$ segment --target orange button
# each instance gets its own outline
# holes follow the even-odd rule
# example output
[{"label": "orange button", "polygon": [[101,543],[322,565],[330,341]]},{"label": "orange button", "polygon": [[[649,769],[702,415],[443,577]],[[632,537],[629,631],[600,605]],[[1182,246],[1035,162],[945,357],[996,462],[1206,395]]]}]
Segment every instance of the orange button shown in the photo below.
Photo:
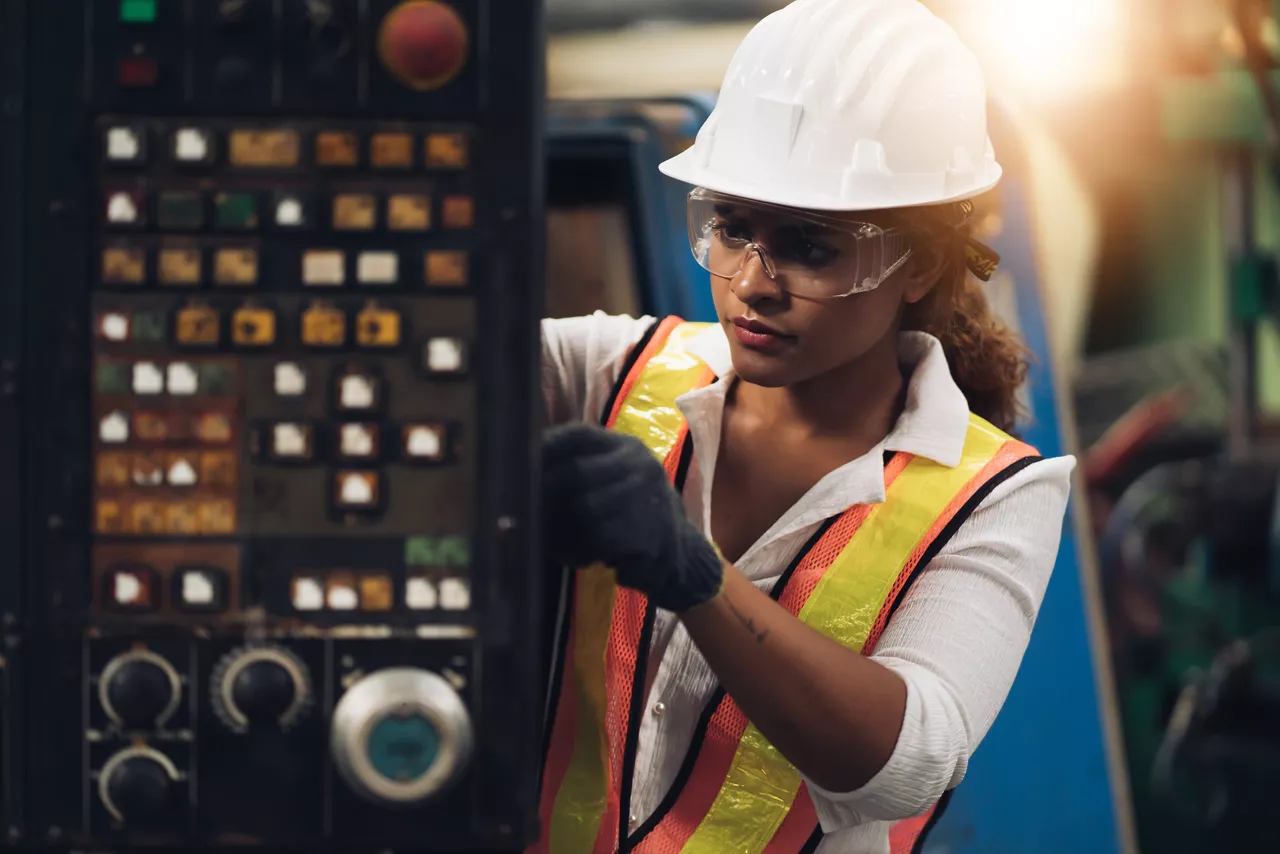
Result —
[{"label": "orange button", "polygon": [[432,250],[427,253],[424,264],[426,284],[433,287],[465,287],[468,280],[468,256],[465,251],[453,250]]},{"label": "orange button", "polygon": [[378,40],[380,58],[387,71],[409,88],[422,91],[440,88],[456,76],[464,66],[469,49],[469,37],[466,24],[454,9],[434,0],[408,0],[395,8],[383,19]]},{"label": "orange button", "polygon": [[448,196],[443,201],[442,219],[444,227],[450,229],[468,229],[474,226],[475,220],[475,205],[473,199],[467,196]]}]

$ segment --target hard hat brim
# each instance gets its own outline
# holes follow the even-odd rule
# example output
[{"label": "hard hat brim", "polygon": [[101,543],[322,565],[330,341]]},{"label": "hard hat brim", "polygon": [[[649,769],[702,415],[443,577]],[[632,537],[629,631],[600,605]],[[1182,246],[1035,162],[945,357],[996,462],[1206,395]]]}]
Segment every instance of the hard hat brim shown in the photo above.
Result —
[{"label": "hard hat brim", "polygon": [[868,199],[847,198],[825,193],[819,194],[770,189],[754,183],[731,179],[698,165],[696,150],[692,147],[658,165],[662,174],[684,183],[734,197],[801,210],[836,212],[852,212],[921,207],[958,202],[977,197],[993,189],[1002,178],[1002,168],[992,160],[971,185],[961,188],[956,193],[943,196],[919,197],[905,196],[889,201],[882,193]]}]

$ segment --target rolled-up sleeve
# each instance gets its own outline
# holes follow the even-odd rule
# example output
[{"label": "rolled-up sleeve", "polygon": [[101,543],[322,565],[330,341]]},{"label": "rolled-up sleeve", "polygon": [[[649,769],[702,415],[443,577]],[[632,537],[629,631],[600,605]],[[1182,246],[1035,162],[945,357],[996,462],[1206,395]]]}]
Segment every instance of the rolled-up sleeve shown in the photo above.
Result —
[{"label": "rolled-up sleeve", "polygon": [[887,764],[860,790],[844,793],[830,792],[806,780],[824,831],[830,833],[870,821],[891,821],[921,815],[965,777],[969,761],[996,718],[1018,673],[1057,556],[1075,459],[1064,457],[1035,462],[994,489],[914,582],[881,638],[872,659],[900,675],[907,687],[906,711],[896,746]]},{"label": "rolled-up sleeve", "polygon": [[541,383],[547,424],[552,425],[581,421],[598,421],[614,385],[632,350],[656,320],[651,317],[616,316],[598,312],[589,316],[543,320],[541,327],[542,358]]}]

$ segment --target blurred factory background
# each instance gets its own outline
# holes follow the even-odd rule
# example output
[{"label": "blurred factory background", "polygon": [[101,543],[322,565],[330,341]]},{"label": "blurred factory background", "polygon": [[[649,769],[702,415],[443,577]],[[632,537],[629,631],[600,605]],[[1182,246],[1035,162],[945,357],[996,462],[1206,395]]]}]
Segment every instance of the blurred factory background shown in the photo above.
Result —
[{"label": "blurred factory background", "polygon": [[[990,291],[1005,317],[1023,331],[1039,362],[1027,394],[1027,437],[1047,453],[1076,453],[1082,461],[1073,517],[1035,638],[1013,695],[927,851],[988,853],[1280,851],[1280,831],[1269,802],[1280,776],[1280,508],[1276,502],[1280,435],[1280,345],[1274,320],[1280,307],[1280,3],[1272,0],[935,0],[925,3],[959,30],[988,69],[994,141],[1007,181],[980,205],[985,233],[1007,260]],[[711,304],[683,237],[683,189],[658,176],[656,162],[686,144],[714,103],[716,89],[733,50],[754,21],[783,3],[773,0],[550,0],[550,315],[596,310],[707,317]]]}]

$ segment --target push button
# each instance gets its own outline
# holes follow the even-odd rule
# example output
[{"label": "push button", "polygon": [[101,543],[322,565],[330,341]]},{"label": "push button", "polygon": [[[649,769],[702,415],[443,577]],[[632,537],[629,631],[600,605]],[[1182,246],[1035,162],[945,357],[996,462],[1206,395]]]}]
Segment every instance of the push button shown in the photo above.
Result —
[{"label": "push button", "polygon": [[164,508],[164,523],[166,533],[178,535],[192,536],[200,534],[198,508],[198,504],[191,501],[180,501],[167,504]]},{"label": "push button", "polygon": [[133,456],[131,478],[135,486],[144,488],[160,486],[164,483],[164,468],[161,458],[156,454],[137,454]]},{"label": "push button", "polygon": [[379,491],[380,479],[377,471],[345,471],[335,474],[335,504],[338,509],[344,511],[365,511],[378,509],[380,501]]},{"label": "push button", "polygon": [[215,347],[220,343],[220,319],[217,312],[207,304],[191,304],[178,309],[175,320],[175,339],[180,346],[204,348]]},{"label": "push button", "polygon": [[158,578],[154,570],[146,567],[113,568],[105,576],[105,592],[108,605],[115,610],[134,611],[154,611],[160,606]]},{"label": "push button", "polygon": [[374,459],[378,456],[379,446],[379,430],[377,424],[357,423],[341,424],[339,430],[339,456],[344,459],[357,461]]},{"label": "push button", "polygon": [[96,456],[95,465],[95,483],[101,487],[118,487],[127,486],[130,480],[131,468],[131,456],[126,453],[102,453]]},{"label": "push button", "polygon": [[315,146],[315,161],[318,166],[327,167],[354,167],[360,163],[360,149],[358,137],[355,133],[342,131],[324,131],[317,134]]},{"label": "push button", "polygon": [[335,611],[349,611],[356,610],[360,605],[359,595],[355,578],[349,573],[334,573],[326,579],[326,604],[329,609]]},{"label": "push button", "polygon": [[145,225],[145,197],[141,191],[118,190],[108,194],[104,213],[106,222],[112,226],[122,228],[135,228]]},{"label": "push button", "polygon": [[207,395],[214,396],[226,396],[234,393],[236,382],[236,373],[233,365],[225,362],[206,362],[200,366],[200,374],[199,385],[202,392]]},{"label": "push button", "polygon": [[300,140],[297,132],[290,130],[236,130],[231,133],[228,147],[230,161],[233,166],[245,168],[292,168],[298,164],[300,152]]},{"label": "push button", "polygon": [[317,303],[312,305],[305,310],[302,317],[302,339],[304,344],[310,347],[326,349],[339,348],[346,344],[346,327],[347,319],[345,313],[330,305]]},{"label": "push button", "polygon": [[461,133],[434,133],[427,136],[425,147],[426,151],[426,164],[429,168],[440,169],[465,169],[468,164],[468,140],[466,135]]},{"label": "push button", "polygon": [[380,381],[376,376],[355,371],[351,371],[339,376],[337,387],[337,406],[340,411],[352,413],[373,411],[379,408],[381,395]]},{"label": "push button", "polygon": [[130,390],[130,373],[127,365],[116,363],[101,363],[97,366],[96,377],[97,392],[102,395],[115,395],[128,394]]},{"label": "push button", "polygon": [[110,247],[103,250],[101,275],[104,284],[138,286],[145,283],[147,272],[146,251],[136,247]]},{"label": "push button", "polygon": [[407,580],[405,595],[406,605],[412,610],[434,610],[438,605],[438,593],[435,585],[431,579],[424,577],[411,577]]},{"label": "push button", "polygon": [[236,458],[235,453],[223,451],[201,453],[199,461],[199,480],[207,486],[219,489],[229,489],[234,487],[236,483]]},{"label": "push button", "polygon": [[118,312],[105,312],[99,315],[96,327],[98,337],[103,340],[116,343],[127,342],[130,336],[130,321],[128,313]]},{"label": "push button", "polygon": [[133,365],[132,389],[134,393],[141,396],[156,395],[162,394],[164,390],[164,373],[159,366],[151,362],[139,362]]},{"label": "push button", "polygon": [[160,250],[158,279],[162,286],[179,287],[197,287],[202,281],[202,259],[200,249],[192,247],[167,247]]},{"label": "push button", "polygon": [[446,578],[441,580],[439,585],[440,603],[441,607],[446,610],[458,611],[467,610],[470,606],[470,589],[468,580],[459,578]]},{"label": "push button", "polygon": [[307,375],[305,369],[300,365],[294,362],[281,362],[274,367],[274,390],[276,395],[280,397],[300,397],[305,394],[307,387]]},{"label": "push button", "polygon": [[422,232],[429,231],[431,224],[431,205],[429,196],[422,194],[394,194],[389,197],[387,206],[388,228],[394,231]]},{"label": "push button", "polygon": [[194,454],[186,453],[181,453],[172,456],[168,461],[165,479],[170,486],[180,488],[187,488],[195,486],[198,481],[198,471],[197,467],[198,461]]},{"label": "push button", "polygon": [[172,438],[180,438],[176,427],[181,426],[177,422],[177,415],[170,417],[162,413],[150,412],[139,412],[134,415],[133,422],[133,431],[141,442],[156,443],[163,442]]},{"label": "push button", "polygon": [[403,457],[410,461],[431,463],[443,461],[447,456],[449,448],[449,432],[447,426],[442,424],[410,424],[404,426],[402,431]]},{"label": "push button", "polygon": [[443,200],[442,219],[445,228],[455,230],[472,228],[475,223],[475,206],[473,198],[466,196],[448,196]]},{"label": "push button", "polygon": [[303,284],[310,287],[337,287],[343,285],[345,281],[346,266],[344,253],[337,250],[308,250],[303,254],[302,265],[302,274]]},{"label": "push button", "polygon": [[276,340],[276,315],[273,310],[262,307],[247,306],[235,310],[232,321],[232,332],[233,342],[237,347],[255,349],[270,347]]},{"label": "push button", "polygon": [[104,499],[98,501],[95,506],[94,519],[95,530],[102,534],[116,534],[124,532],[125,509],[121,502],[113,499]]},{"label": "push button", "polygon": [[276,228],[284,230],[303,230],[311,227],[311,203],[309,197],[301,193],[285,192],[276,194],[273,201],[274,207],[274,223]]},{"label": "push button", "polygon": [[161,312],[142,311],[133,313],[131,323],[131,336],[133,341],[139,343],[159,343],[166,340],[166,318]]},{"label": "push button", "polygon": [[360,347],[368,349],[391,349],[399,346],[401,339],[401,317],[396,311],[371,304],[360,311],[356,320],[356,332],[357,342]]},{"label": "push button", "polygon": [[166,384],[170,394],[176,396],[190,396],[196,394],[199,388],[199,375],[194,366],[185,362],[175,362],[168,366],[166,374]]},{"label": "push button", "polygon": [[225,444],[231,441],[233,434],[233,429],[230,417],[226,413],[216,412],[202,413],[195,422],[196,439],[205,444]]},{"label": "push button", "polygon": [[383,574],[365,575],[360,578],[360,597],[362,609],[366,611],[388,611],[392,609],[394,602],[394,584],[390,576]]},{"label": "push button", "polygon": [[414,160],[414,146],[413,135],[406,133],[387,133],[376,133],[372,138],[370,159],[373,166],[380,168],[409,168],[413,166]]},{"label": "push button", "polygon": [[177,130],[173,135],[172,152],[173,159],[180,164],[191,166],[199,166],[208,165],[213,162],[215,154],[214,138],[208,130],[202,128],[184,127]]},{"label": "push button", "polygon": [[269,456],[276,461],[289,462],[309,462],[314,456],[314,430],[309,424],[287,422],[274,424],[271,428],[270,447]]},{"label": "push button", "polygon": [[257,204],[257,199],[253,193],[233,192],[235,193],[220,193],[215,196],[215,226],[227,230],[246,230],[257,229],[259,222]]},{"label": "push button", "polygon": [[325,588],[323,579],[312,576],[302,576],[293,579],[291,587],[291,602],[296,611],[318,611],[323,609],[325,604]]},{"label": "push button", "polygon": [[224,570],[210,567],[181,567],[175,572],[173,600],[182,610],[192,612],[218,612],[225,609],[227,602],[227,576]]},{"label": "push button", "polygon": [[159,195],[157,210],[157,221],[160,228],[171,230],[198,230],[204,226],[204,200],[199,192],[166,191]]},{"label": "push button", "polygon": [[109,127],[105,135],[105,157],[109,163],[117,165],[139,165],[145,162],[147,157],[147,142],[145,131],[137,126],[126,126]]},{"label": "push button", "polygon": [[435,337],[427,340],[424,345],[423,362],[428,373],[434,376],[457,376],[465,373],[467,366],[467,350],[466,343],[460,339],[449,337]]},{"label": "push button", "polygon": [[155,23],[157,16],[157,0],[120,0],[119,9],[119,18],[121,22],[139,24]]},{"label": "push button", "polygon": [[464,287],[468,284],[469,274],[468,252],[452,250],[437,250],[428,252],[425,259],[425,284],[430,287]]},{"label": "push button", "polygon": [[117,76],[118,84],[123,88],[153,88],[159,83],[160,69],[159,64],[152,58],[142,57],[132,57],[119,60],[117,68]]},{"label": "push button", "polygon": [[375,228],[377,220],[377,205],[375,197],[370,194],[340,194],[334,197],[332,213],[332,225],[335,230],[348,231],[367,231]]},{"label": "push button", "polygon": [[199,528],[201,535],[209,535],[232,534],[236,529],[236,508],[234,502],[227,500],[200,501],[197,505]]},{"label": "push button", "polygon": [[223,248],[216,251],[214,262],[214,280],[216,284],[224,286],[248,287],[256,284],[258,277],[258,254],[256,249],[248,248]]},{"label": "push button", "polygon": [[163,534],[165,530],[165,507],[160,501],[137,501],[131,505],[126,523],[128,531],[135,534]]},{"label": "push button", "polygon": [[130,436],[130,422],[129,417],[125,412],[115,411],[100,418],[98,433],[100,441],[104,444],[122,444],[128,441]]},{"label": "push button", "polygon": [[381,251],[367,251],[360,253],[357,259],[357,279],[361,284],[374,285],[392,285],[398,282],[399,274],[398,256],[395,252]]}]

